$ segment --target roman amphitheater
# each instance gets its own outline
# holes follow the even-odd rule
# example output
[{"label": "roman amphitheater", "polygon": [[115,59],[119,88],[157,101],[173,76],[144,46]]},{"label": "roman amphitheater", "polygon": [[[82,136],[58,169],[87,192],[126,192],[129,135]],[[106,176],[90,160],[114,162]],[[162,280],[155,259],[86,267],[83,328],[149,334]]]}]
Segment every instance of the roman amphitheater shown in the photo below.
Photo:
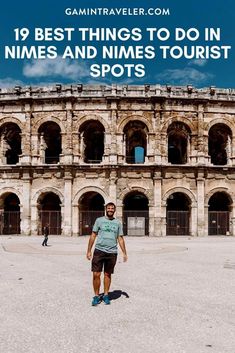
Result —
[{"label": "roman amphitheater", "polygon": [[89,234],[95,218],[104,213],[104,203],[110,199],[117,203],[117,217],[122,219],[125,233],[129,235],[163,236],[174,235],[199,236],[222,235],[235,235],[235,90],[211,88],[196,89],[190,85],[184,87],[153,85],[130,86],[126,85],[58,85],[43,87],[17,87],[0,90],[0,234],[13,234],[32,235],[41,234],[43,226],[48,222],[51,234],[74,236]]}]

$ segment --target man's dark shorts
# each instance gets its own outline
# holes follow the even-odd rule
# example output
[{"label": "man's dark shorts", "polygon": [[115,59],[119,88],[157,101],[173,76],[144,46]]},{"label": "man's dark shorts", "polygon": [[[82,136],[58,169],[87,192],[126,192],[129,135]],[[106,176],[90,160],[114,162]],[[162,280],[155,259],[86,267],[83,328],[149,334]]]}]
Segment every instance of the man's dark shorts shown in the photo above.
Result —
[{"label": "man's dark shorts", "polygon": [[104,272],[111,274],[114,272],[114,268],[117,260],[117,254],[115,253],[107,253],[97,249],[95,249],[94,252],[92,260],[91,269],[94,272],[102,272],[102,271],[104,267]]}]

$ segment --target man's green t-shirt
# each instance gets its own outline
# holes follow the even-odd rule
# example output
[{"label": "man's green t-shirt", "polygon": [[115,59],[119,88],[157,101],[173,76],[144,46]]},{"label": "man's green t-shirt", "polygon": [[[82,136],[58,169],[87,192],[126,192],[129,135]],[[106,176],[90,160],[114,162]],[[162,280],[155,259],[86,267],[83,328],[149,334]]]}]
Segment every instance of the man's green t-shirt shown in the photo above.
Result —
[{"label": "man's green t-shirt", "polygon": [[123,231],[121,222],[115,218],[111,219],[108,218],[104,216],[103,217],[97,218],[93,227],[93,232],[97,233],[97,239],[95,247],[96,249],[109,253],[116,253],[118,252],[117,247],[117,240],[118,236],[122,236],[123,235]]}]

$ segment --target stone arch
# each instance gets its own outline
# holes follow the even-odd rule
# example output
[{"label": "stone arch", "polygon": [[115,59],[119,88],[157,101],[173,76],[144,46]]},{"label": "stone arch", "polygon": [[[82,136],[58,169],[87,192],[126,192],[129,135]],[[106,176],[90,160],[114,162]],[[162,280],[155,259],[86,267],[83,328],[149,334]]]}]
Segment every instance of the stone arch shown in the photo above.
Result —
[{"label": "stone arch", "polygon": [[80,117],[77,116],[78,120],[78,124],[76,126],[76,131],[78,132],[83,123],[87,122],[91,120],[95,120],[100,122],[103,126],[105,131],[105,133],[109,133],[111,131],[111,127],[110,126],[104,119],[104,118],[98,115],[94,114],[90,114]]},{"label": "stone arch", "polygon": [[4,118],[0,118],[0,129],[2,125],[8,123],[15,123],[20,129],[22,133],[24,130],[24,128],[25,124],[21,122],[18,118],[12,117],[2,117]]},{"label": "stone arch", "polygon": [[151,204],[152,199],[152,195],[151,191],[144,188],[140,186],[130,186],[126,188],[119,194],[119,198],[123,204],[124,197],[125,198],[129,193],[133,192],[137,192],[141,193],[148,198],[149,202],[149,207]]},{"label": "stone arch", "polygon": [[145,124],[147,128],[149,133],[153,133],[153,128],[151,122],[148,121],[144,116],[140,115],[135,115],[133,116],[128,116],[122,119],[118,125],[117,126],[117,133],[123,133],[123,131],[125,127],[129,122],[134,121],[139,121]]},{"label": "stone arch", "polygon": [[232,154],[232,145],[233,133],[231,127],[226,124],[222,123],[217,123],[212,125],[208,131],[208,153],[210,157],[212,165],[225,165],[230,163],[230,158]]},{"label": "stone arch", "polygon": [[233,199],[229,193],[227,188],[223,188],[219,187],[211,190],[206,196],[206,208],[208,211],[208,235],[226,235],[231,234],[231,229],[230,220],[232,215],[233,207]]},{"label": "stone arch", "polygon": [[82,196],[83,195],[88,192],[95,192],[99,194],[104,198],[105,202],[109,201],[108,200],[108,196],[100,187],[96,186],[91,186],[93,187],[87,186],[78,191],[75,195],[73,199],[72,204],[73,206],[77,206],[79,203],[79,201]]},{"label": "stone arch", "polygon": [[53,116],[40,118],[33,124],[32,129],[32,134],[37,134],[40,127],[42,125],[45,123],[52,122],[56,123],[60,128],[61,132],[62,133],[66,133],[66,129],[64,125],[59,118],[52,115]]},{"label": "stone arch", "polygon": [[33,196],[32,199],[32,203],[34,206],[37,205],[39,199],[41,195],[49,193],[53,193],[57,195],[59,198],[61,202],[61,206],[65,205],[64,204],[64,197],[62,193],[57,189],[53,187],[48,187],[41,189],[36,192]]},{"label": "stone arch", "polygon": [[193,133],[195,129],[194,125],[188,118],[180,116],[172,116],[174,117],[170,117],[163,125],[161,129],[161,133],[163,133],[167,134],[167,131],[170,125],[175,122],[180,122],[185,124],[189,129],[191,133]]},{"label": "stone arch", "polygon": [[176,193],[181,193],[186,194],[191,202],[191,207],[195,207],[197,206],[197,202],[195,194],[190,190],[184,187],[175,187],[166,191],[162,199],[163,206],[167,206],[166,205],[167,200],[171,194]]},{"label": "stone arch", "polygon": [[9,193],[17,194],[15,195],[19,198],[20,202],[21,207],[22,205],[22,201],[21,203],[22,197],[21,191],[20,193],[17,189],[9,187],[5,187],[1,189],[0,190],[0,199],[6,194],[11,194]]},{"label": "stone arch", "polygon": [[235,196],[233,192],[230,192],[229,194],[229,188],[227,187],[217,187],[212,189],[206,194],[205,201],[205,205],[207,208],[210,199],[215,193],[220,192],[225,193],[228,197],[232,205],[234,202],[234,200]]},{"label": "stone arch", "polygon": [[229,127],[231,131],[233,136],[235,136],[235,127],[233,122],[226,117],[220,117],[222,118],[217,118],[212,120],[206,125],[205,130],[206,134],[209,134],[209,130],[215,125],[217,124],[221,124],[225,125]]},{"label": "stone arch", "polygon": [[21,202],[21,196],[22,196],[18,191],[13,188],[4,188],[0,190],[0,234],[20,234],[21,232],[21,221],[20,217],[22,205]]},{"label": "stone arch", "polygon": [[123,206],[123,226],[124,234],[131,235],[149,235],[149,199],[144,192],[143,188],[134,188],[127,193],[122,200]]}]

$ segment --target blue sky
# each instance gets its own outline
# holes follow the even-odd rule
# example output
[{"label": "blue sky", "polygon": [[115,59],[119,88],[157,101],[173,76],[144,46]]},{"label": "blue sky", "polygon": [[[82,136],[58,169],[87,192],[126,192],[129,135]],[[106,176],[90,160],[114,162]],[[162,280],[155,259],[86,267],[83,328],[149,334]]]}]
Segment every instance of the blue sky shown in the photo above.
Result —
[{"label": "blue sky", "polygon": [[[1,3],[0,22],[0,87],[8,87],[16,85],[42,85],[54,83],[88,83],[109,84],[113,83],[134,84],[166,84],[183,85],[192,84],[197,87],[214,86],[235,88],[235,76],[234,72],[235,56],[235,0],[199,0],[195,1],[189,0],[123,0],[42,0],[38,1],[24,0],[17,2],[11,0]],[[147,27],[159,28],[166,27],[172,34],[176,27],[188,28],[195,27],[203,34],[205,27],[221,28],[221,40],[210,45],[230,45],[229,58],[225,59],[191,60],[183,58],[177,59],[170,58],[163,60],[158,51],[155,59],[115,60],[103,60],[99,54],[101,50],[101,43],[87,42],[81,43],[75,35],[73,42],[63,41],[34,42],[32,34],[35,27],[68,28],[90,27],[131,28],[137,27],[142,29],[143,33]],[[137,7],[170,8],[170,16],[65,16],[65,8],[77,8],[81,7]],[[5,45],[25,45],[29,46],[36,45],[57,45],[57,59],[4,59],[4,49]],[[145,76],[140,78],[133,76],[127,77],[126,71],[121,78],[115,78],[110,75],[105,77],[93,78],[90,74],[90,65],[94,63],[100,65],[106,63],[110,65],[130,63],[135,64],[143,64],[145,68]],[[61,56],[66,46],[85,45],[95,45],[98,51],[98,56],[94,59],[89,60],[77,59],[62,59]],[[150,43],[144,34],[143,39],[139,43],[131,41],[112,43],[102,43],[110,45],[153,45],[157,46],[162,45],[207,45],[200,36],[197,42],[184,41],[175,43],[170,39],[167,43],[156,41]],[[30,30],[30,35],[25,42],[18,43],[14,39],[14,28],[25,27]]]}]

